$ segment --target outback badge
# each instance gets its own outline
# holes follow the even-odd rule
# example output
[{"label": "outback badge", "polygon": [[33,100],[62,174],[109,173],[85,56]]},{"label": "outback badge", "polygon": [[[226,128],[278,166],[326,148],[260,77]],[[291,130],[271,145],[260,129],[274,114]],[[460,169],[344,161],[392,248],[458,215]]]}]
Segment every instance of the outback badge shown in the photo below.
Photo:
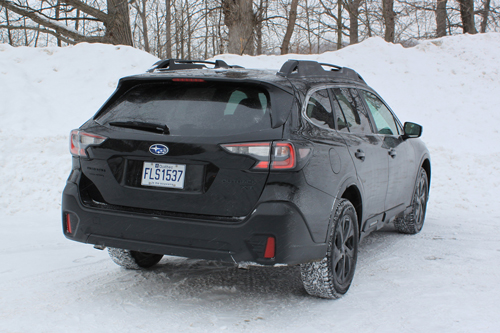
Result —
[{"label": "outback badge", "polygon": [[168,153],[169,149],[166,145],[160,144],[154,144],[150,146],[149,150],[152,154],[157,155],[164,155]]}]

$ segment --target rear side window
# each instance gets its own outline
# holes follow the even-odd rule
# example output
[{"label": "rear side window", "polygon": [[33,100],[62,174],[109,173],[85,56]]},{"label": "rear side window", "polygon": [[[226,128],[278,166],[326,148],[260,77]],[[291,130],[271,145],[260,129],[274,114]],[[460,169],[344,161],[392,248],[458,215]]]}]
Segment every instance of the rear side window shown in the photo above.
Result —
[{"label": "rear side window", "polygon": [[114,122],[138,122],[167,125],[171,135],[202,136],[219,136],[256,131],[271,128],[269,93],[263,88],[250,85],[244,85],[209,82],[203,83],[150,83],[137,85],[130,89],[95,119],[98,123],[104,125]]},{"label": "rear side window", "polygon": [[333,129],[335,128],[333,115],[332,114],[332,109],[327,89],[317,91],[312,94],[308,101],[306,112],[307,117],[315,124],[319,126],[328,128]]},{"label": "rear side window", "polygon": [[334,88],[333,91],[337,101],[344,115],[345,123],[339,123],[339,128],[343,127],[347,127],[348,131],[354,133],[372,133],[372,130],[367,112],[356,90],[355,89],[339,88]]}]

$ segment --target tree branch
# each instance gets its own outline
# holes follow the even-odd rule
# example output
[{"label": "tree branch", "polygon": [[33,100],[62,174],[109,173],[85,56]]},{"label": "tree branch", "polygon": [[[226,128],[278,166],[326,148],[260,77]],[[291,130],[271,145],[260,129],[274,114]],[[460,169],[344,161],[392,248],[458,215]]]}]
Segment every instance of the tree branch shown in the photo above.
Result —
[{"label": "tree branch", "polygon": [[60,35],[64,36],[70,39],[74,40],[75,43],[80,42],[105,42],[104,37],[89,37],[82,35],[76,31],[54,20],[45,18],[39,15],[39,13],[35,10],[22,8],[11,1],[7,0],[0,0],[0,5],[24,17],[31,19],[32,21],[52,30],[56,33]]},{"label": "tree branch", "polygon": [[4,28],[12,30],[32,30],[50,34],[58,38],[64,42],[72,45],[76,44],[76,42],[63,36],[52,30],[43,28],[27,26],[20,26],[4,25],[0,25],[0,29]]},{"label": "tree branch", "polygon": [[82,11],[94,17],[103,22],[105,22],[109,20],[108,14],[105,13],[80,1],[78,0],[62,0],[62,2],[70,5],[81,10]]}]

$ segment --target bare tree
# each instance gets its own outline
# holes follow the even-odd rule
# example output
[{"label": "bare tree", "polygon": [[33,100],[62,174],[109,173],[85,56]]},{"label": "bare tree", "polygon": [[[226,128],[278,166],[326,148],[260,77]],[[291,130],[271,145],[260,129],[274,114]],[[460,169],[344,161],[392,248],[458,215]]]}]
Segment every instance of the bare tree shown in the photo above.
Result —
[{"label": "bare tree", "polygon": [[468,33],[473,34],[477,33],[477,31],[475,27],[474,8],[474,0],[458,0],[460,7],[460,11],[462,22],[463,34]]},{"label": "bare tree", "polygon": [[254,29],[256,21],[252,6],[253,4],[252,0],[222,0],[222,8],[224,15],[224,22],[228,29],[228,52],[238,54],[246,53],[252,55],[254,52]]},{"label": "bare tree", "polygon": [[292,0],[291,5],[291,6],[288,17],[288,23],[285,35],[283,39],[282,45],[281,48],[281,55],[288,54],[288,50],[290,42],[294,29],[297,16],[297,14],[298,0]]},{"label": "bare tree", "polygon": [[165,0],[166,14],[165,18],[166,30],[166,57],[171,59],[172,55],[172,47],[171,26],[171,0]]},{"label": "bare tree", "polygon": [[347,7],[346,5],[349,15],[349,42],[351,45],[359,42],[359,21],[358,23],[360,4],[361,4],[361,0],[345,0]]},{"label": "bare tree", "polygon": [[342,15],[343,0],[338,0],[337,3],[337,50],[341,49],[342,47],[342,32],[343,28]]},{"label": "bare tree", "polygon": [[148,30],[147,19],[146,14],[147,16],[147,10],[146,6],[147,0],[136,0],[133,4],[141,20],[142,25],[142,29],[141,29],[144,45],[144,50],[149,53],[151,51],[149,41]]},{"label": "bare tree", "polygon": [[486,31],[488,20],[488,19],[490,12],[490,8],[491,0],[484,0],[483,3],[483,8],[481,12],[481,16],[482,20],[481,19],[480,31],[481,33],[485,33]]},{"label": "bare tree", "polygon": [[[74,17],[59,18],[54,16],[47,15],[43,10],[36,9],[28,5],[26,1],[0,0],[0,6],[1,6],[43,27],[43,29],[34,25],[24,24],[23,28],[27,30],[38,30],[50,34],[67,43],[72,44],[80,42],[96,42],[116,44],[132,45],[132,39],[130,25],[128,2],[123,0],[107,0],[107,12],[102,11],[79,0],[61,0],[62,3],[77,9],[93,17],[94,20],[102,23],[105,31],[104,36],[88,36],[60,23],[62,21],[75,20]],[[19,27],[18,25],[9,27],[15,29]]]},{"label": "bare tree", "polygon": [[446,8],[447,4],[447,0],[437,0],[436,7],[436,31],[437,37],[441,37],[446,36],[447,9]]},{"label": "bare tree", "polygon": [[395,34],[395,20],[396,14],[394,11],[394,0],[382,0],[383,10],[384,23],[385,27],[385,32],[384,37],[385,41],[393,43],[394,42]]}]

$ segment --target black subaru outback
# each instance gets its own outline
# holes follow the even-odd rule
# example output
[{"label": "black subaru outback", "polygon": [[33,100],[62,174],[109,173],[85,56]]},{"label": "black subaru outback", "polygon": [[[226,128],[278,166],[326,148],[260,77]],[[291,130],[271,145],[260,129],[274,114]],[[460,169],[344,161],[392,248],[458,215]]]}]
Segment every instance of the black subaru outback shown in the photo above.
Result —
[{"label": "black subaru outback", "polygon": [[354,276],[359,241],[371,232],[393,222],[399,232],[411,234],[418,233],[423,226],[430,183],[430,159],[428,150],[419,138],[423,127],[408,122],[403,125],[377,93],[366,84],[359,74],[348,68],[311,61],[288,60],[278,72],[246,69],[217,61],[213,63],[171,59],[161,61],[145,74],[122,78],[115,92],[94,116],[78,129],[71,132],[70,145],[73,163],[62,200],[63,231],[68,239],[91,244],[100,249],[108,247],[110,256],[118,264],[131,269],[154,266],[165,255],[261,265],[300,265],[303,284],[309,294],[326,298],[336,298],[346,293]]}]

